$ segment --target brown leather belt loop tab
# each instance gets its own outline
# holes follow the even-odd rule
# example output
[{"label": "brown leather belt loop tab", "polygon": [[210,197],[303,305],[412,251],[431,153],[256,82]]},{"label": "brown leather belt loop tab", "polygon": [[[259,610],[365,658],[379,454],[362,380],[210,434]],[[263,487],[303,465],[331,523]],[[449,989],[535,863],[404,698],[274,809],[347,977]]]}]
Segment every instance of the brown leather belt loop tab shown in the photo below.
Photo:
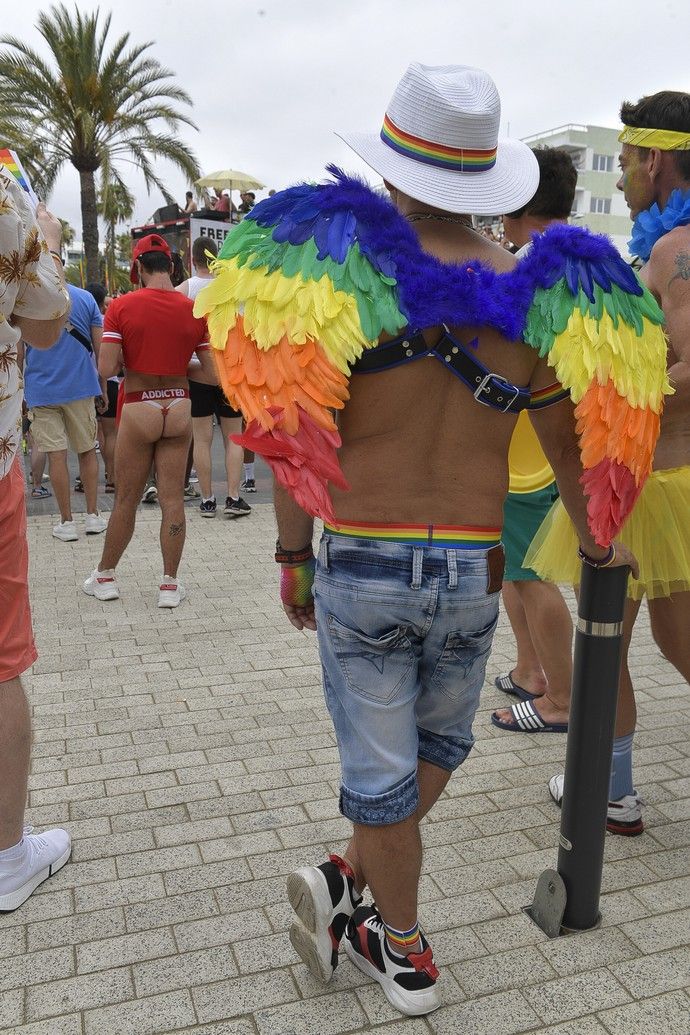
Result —
[{"label": "brown leather belt loop tab", "polygon": [[502,588],[505,565],[505,555],[503,546],[500,544],[491,548],[487,552],[488,582],[487,589],[487,593],[491,594],[499,592]]}]

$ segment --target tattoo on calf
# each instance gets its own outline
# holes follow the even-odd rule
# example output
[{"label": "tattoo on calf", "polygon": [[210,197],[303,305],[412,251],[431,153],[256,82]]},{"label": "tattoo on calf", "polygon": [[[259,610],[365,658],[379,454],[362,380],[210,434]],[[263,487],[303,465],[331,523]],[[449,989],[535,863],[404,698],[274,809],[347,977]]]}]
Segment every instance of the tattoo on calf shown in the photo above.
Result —
[{"label": "tattoo on calf", "polygon": [[180,535],[184,527],[183,523],[173,523],[169,525],[168,534],[173,537]]},{"label": "tattoo on calf", "polygon": [[669,280],[669,285],[677,279],[681,279],[685,281],[690,281],[690,254],[687,252],[680,252],[675,258],[675,266],[677,267],[677,271],[673,277]]}]

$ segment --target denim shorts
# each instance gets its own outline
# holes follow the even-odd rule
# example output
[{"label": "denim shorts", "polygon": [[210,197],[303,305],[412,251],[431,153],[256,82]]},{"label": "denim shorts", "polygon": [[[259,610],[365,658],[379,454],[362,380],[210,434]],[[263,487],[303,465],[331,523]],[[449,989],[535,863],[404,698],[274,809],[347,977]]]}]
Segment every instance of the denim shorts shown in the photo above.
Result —
[{"label": "denim shorts", "polygon": [[342,768],[340,809],[344,815],[357,824],[384,825],[402,821],[414,813],[418,805],[417,764],[419,758],[451,772],[465,760],[474,743],[472,728],[498,615],[499,592],[489,593],[486,549],[443,549],[324,534],[320,545],[314,588],[318,636],[326,701],[335,728]]}]

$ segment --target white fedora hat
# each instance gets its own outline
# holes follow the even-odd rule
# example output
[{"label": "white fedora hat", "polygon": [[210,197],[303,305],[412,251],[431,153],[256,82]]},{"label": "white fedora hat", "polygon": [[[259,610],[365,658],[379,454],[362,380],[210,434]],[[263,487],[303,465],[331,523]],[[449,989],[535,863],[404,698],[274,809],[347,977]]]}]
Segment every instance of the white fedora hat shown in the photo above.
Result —
[{"label": "white fedora hat", "polygon": [[532,198],[539,184],[539,167],[531,150],[520,141],[498,139],[500,119],[500,99],[494,82],[484,70],[466,66],[427,66],[413,62],[404,74],[388,106],[380,133],[337,133],[339,137],[389,183],[416,200],[449,212],[485,215],[498,215],[519,209]]}]

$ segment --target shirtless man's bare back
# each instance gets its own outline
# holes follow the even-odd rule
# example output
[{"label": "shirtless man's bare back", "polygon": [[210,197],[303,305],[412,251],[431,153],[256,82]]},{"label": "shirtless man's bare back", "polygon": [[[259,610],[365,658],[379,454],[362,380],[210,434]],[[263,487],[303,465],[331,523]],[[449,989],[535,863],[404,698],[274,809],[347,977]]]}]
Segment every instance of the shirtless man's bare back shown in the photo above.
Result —
[{"label": "shirtless man's bare back", "polygon": [[191,302],[172,288],[170,250],[159,235],[150,235],[137,243],[133,261],[133,279],[141,281],[142,289],[112,302],[107,313],[99,370],[107,378],[124,366],[125,372],[115,462],[117,477],[115,501],[100,563],[84,584],[84,591],[102,600],[118,599],[120,593],[114,571],[134,532],[136,510],[153,460],[156,465],[158,496],[162,511],[160,539],[163,567],[158,603],[160,607],[176,607],[185,594],[177,577],[186,531],[183,494],[185,469],[192,431],[187,371],[194,352],[203,366],[211,369],[205,322],[193,317]]},{"label": "shirtless man's bare back", "polygon": [[[372,375],[354,376],[351,382],[351,396],[338,424],[343,442],[339,455],[350,491],[333,490],[334,511],[341,520],[501,527],[503,502],[508,486],[507,450],[518,415],[507,413],[499,420],[494,410],[476,404],[465,386],[432,357]],[[553,372],[526,344],[510,343],[491,327],[450,327],[451,333],[465,344],[478,342],[472,353],[491,371],[496,371],[513,384],[543,387],[554,382]],[[426,222],[416,226],[423,249],[448,261],[477,260],[501,272],[511,268],[516,261],[509,252],[472,230],[461,225]],[[400,210],[419,211],[420,204],[395,192],[395,199]],[[442,327],[426,329],[424,337],[431,345],[441,337]]]}]

